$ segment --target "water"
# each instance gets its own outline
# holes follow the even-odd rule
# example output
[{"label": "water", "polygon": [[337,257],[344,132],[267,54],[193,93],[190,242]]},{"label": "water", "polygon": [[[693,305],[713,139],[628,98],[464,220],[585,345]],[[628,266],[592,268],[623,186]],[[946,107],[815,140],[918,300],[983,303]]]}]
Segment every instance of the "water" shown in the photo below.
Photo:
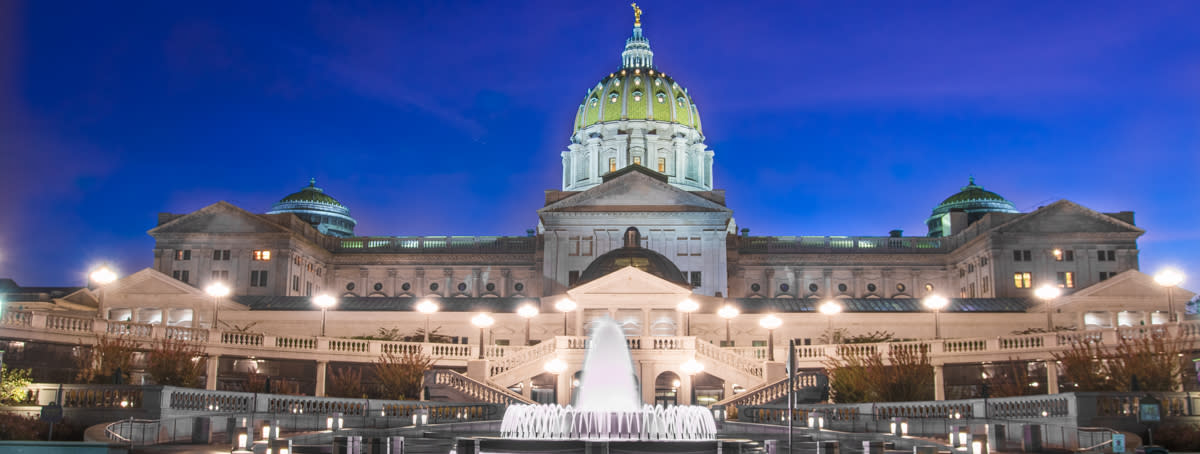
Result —
[{"label": "water", "polygon": [[618,325],[611,319],[597,320],[588,345],[576,406],[542,405],[510,405],[506,410],[501,426],[501,435],[506,438],[538,440],[713,440],[716,434],[716,426],[712,415],[707,408],[698,406],[653,406],[643,404],[633,370],[633,364],[623,333]]}]

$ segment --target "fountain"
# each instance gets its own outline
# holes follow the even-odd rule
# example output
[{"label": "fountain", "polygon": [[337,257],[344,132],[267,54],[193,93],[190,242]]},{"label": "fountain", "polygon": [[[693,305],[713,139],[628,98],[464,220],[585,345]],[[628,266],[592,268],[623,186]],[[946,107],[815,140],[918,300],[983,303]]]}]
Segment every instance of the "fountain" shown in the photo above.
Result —
[{"label": "fountain", "polygon": [[501,422],[501,434],[503,438],[523,440],[652,441],[698,441],[715,440],[716,425],[712,415],[706,408],[698,406],[652,406],[643,404],[633,369],[633,364],[623,332],[614,320],[606,318],[596,321],[588,346],[576,404],[563,407],[556,405],[509,405]]}]

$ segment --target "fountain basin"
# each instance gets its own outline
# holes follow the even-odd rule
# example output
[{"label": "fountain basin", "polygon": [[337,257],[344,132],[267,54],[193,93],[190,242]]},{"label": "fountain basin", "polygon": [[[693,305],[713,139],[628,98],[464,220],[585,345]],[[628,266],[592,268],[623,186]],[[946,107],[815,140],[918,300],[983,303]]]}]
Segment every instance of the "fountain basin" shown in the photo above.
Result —
[{"label": "fountain basin", "polygon": [[506,411],[501,424],[501,436],[508,439],[525,440],[645,441],[699,441],[714,440],[717,432],[715,421],[712,415],[706,408],[697,406],[645,406],[635,410],[619,410],[585,409],[555,405],[510,405]]}]

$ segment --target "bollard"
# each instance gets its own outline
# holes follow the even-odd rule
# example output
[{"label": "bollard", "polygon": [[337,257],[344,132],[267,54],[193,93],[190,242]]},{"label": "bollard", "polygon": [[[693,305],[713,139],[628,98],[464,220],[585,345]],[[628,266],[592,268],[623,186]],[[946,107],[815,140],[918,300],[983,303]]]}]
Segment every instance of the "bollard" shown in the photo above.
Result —
[{"label": "bollard", "polygon": [[390,443],[391,449],[390,454],[404,454],[404,436],[393,436]]}]

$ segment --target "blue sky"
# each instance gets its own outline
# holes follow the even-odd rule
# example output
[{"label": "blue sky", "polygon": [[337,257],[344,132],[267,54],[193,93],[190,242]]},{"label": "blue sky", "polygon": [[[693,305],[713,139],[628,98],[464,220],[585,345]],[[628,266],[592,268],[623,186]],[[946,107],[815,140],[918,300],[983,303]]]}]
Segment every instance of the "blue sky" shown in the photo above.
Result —
[{"label": "blue sky", "polygon": [[[575,111],[587,89],[616,67],[633,18],[626,2],[76,2],[0,1],[0,192],[0,274],[26,285],[80,284],[89,265],[112,260],[126,273],[152,265],[153,240],[147,235],[159,212],[189,212],[222,199],[259,213],[312,178],[353,210],[361,235],[521,234],[536,225],[543,189],[556,189]],[[1200,281],[1200,35],[1193,30],[1200,2],[1056,2],[642,2],[644,26],[660,67],[688,88],[699,107],[715,162],[715,186],[725,189],[739,225],[762,235],[884,235],[894,227],[919,236],[931,208],[974,177],[1027,211],[1064,197],[1099,211],[1133,210],[1146,234],[1140,239],[1142,271],[1175,264]]]}]

